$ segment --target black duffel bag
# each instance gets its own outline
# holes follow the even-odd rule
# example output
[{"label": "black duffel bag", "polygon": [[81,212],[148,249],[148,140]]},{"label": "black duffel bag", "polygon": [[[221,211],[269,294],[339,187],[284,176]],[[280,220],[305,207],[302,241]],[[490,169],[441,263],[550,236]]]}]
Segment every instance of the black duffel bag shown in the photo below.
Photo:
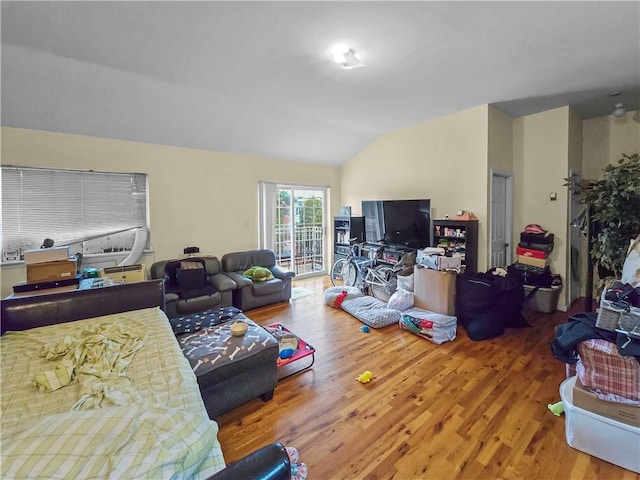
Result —
[{"label": "black duffel bag", "polygon": [[457,275],[456,280],[456,288],[455,307],[458,323],[465,327],[476,318],[479,313],[490,312],[495,304],[495,293],[491,277],[484,273],[474,272]]},{"label": "black duffel bag", "polygon": [[523,284],[520,275],[507,271],[506,277],[494,274],[496,268],[484,273],[466,273],[456,276],[456,314],[458,321],[465,329],[470,339],[476,341],[484,340],[496,337],[503,334],[505,328],[516,328],[529,326],[521,312],[525,294]]},{"label": "black duffel bag", "polygon": [[494,296],[497,302],[497,307],[503,316],[503,320],[506,327],[515,328],[526,327],[530,326],[522,314],[522,306],[525,299],[525,291],[522,277],[516,272],[507,270],[505,276],[495,274],[496,269],[494,268],[486,272],[492,275],[492,280],[494,287]]},{"label": "black duffel bag", "polygon": [[520,276],[524,285],[532,286],[542,288],[550,288],[554,280],[553,275],[548,267],[543,268],[519,263],[515,263],[507,267],[507,272]]},{"label": "black duffel bag", "polygon": [[554,234],[542,233],[536,233],[520,232],[520,242],[531,244],[531,243],[536,244],[553,245],[554,241]]}]

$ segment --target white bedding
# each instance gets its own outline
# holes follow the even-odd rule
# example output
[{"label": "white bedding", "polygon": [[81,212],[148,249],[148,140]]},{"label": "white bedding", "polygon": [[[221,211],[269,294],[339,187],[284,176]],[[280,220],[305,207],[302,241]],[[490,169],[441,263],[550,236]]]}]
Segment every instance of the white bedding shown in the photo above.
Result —
[{"label": "white bedding", "polygon": [[[202,401],[195,376],[179,348],[165,314],[158,307],[17,332],[8,332],[0,338],[2,386],[0,390],[2,459],[1,472],[3,478],[205,478],[226,466],[217,437],[217,424],[209,419]],[[32,379],[35,373],[52,369],[52,362],[41,357],[40,353],[47,344],[58,341],[97,321],[117,321],[145,324],[147,336],[143,346],[137,351],[126,372],[142,400],[129,406],[111,406],[83,411],[70,411],[83,393],[78,382],[49,393],[38,390]]]}]

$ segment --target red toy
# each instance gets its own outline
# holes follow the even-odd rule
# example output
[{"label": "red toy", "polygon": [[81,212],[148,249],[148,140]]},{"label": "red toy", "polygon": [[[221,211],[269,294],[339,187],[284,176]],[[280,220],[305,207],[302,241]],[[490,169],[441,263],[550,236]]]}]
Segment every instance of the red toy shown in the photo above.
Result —
[{"label": "red toy", "polygon": [[347,295],[347,290],[343,291],[338,295],[337,296],[335,302],[336,307],[338,307],[339,308],[346,297]]}]

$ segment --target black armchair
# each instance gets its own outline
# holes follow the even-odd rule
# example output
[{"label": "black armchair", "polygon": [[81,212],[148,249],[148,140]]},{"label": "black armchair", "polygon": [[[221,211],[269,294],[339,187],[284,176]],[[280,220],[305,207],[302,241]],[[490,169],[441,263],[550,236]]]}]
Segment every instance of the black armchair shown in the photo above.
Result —
[{"label": "black armchair", "polygon": [[150,275],[152,279],[164,279],[165,291],[165,312],[170,319],[189,314],[203,311],[217,307],[231,306],[233,299],[232,291],[236,288],[236,283],[222,272],[218,258],[214,256],[200,256],[198,257],[189,257],[178,260],[164,260],[153,263],[150,269]]},{"label": "black armchair", "polygon": [[[237,287],[233,292],[233,306],[244,311],[274,303],[288,301],[291,297],[291,283],[296,274],[291,271],[284,271],[276,266],[276,258],[274,252],[270,250],[253,250],[242,252],[236,252],[223,255],[221,262],[223,272],[236,283]],[[254,281],[241,275],[246,271],[255,266],[263,267],[270,270],[273,275],[273,279],[262,281]]]}]

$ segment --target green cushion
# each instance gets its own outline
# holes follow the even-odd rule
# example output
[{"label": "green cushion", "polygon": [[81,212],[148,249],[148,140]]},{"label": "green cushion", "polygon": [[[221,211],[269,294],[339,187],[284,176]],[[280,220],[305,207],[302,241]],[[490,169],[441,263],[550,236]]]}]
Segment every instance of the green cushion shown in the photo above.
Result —
[{"label": "green cushion", "polygon": [[273,279],[274,277],[271,271],[264,267],[254,266],[249,269],[245,271],[242,275],[255,281],[265,281]]}]

